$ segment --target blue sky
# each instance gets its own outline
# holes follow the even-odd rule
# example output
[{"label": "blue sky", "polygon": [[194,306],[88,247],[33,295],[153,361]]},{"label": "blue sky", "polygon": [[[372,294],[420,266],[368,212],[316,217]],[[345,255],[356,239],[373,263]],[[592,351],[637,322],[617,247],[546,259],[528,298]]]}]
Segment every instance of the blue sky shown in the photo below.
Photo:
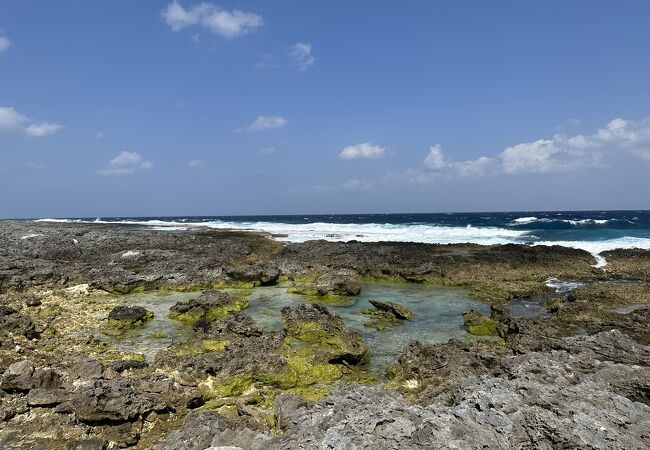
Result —
[{"label": "blue sky", "polygon": [[0,2],[0,217],[24,217],[137,215],[410,212],[560,209],[648,209],[650,182],[650,2],[644,1],[439,1],[388,2],[366,1],[245,1],[189,2],[114,0],[110,2],[7,0]]}]

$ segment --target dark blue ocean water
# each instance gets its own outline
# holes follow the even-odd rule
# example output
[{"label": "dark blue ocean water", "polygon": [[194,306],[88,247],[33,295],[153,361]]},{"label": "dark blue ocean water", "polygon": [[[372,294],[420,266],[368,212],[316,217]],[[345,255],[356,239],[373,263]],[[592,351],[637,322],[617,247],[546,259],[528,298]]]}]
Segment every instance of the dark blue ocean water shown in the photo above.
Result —
[{"label": "dark blue ocean water", "polygon": [[278,240],[302,242],[311,239],[375,241],[403,241],[445,243],[469,242],[483,244],[509,243],[558,244],[587,249],[595,254],[607,249],[637,247],[650,249],[650,210],[633,211],[552,211],[469,213],[396,214],[277,215],[255,216],[139,217],[113,217],[65,219],[71,221],[114,222],[138,223],[142,226],[180,231],[198,225],[216,228],[252,229],[273,233]]}]

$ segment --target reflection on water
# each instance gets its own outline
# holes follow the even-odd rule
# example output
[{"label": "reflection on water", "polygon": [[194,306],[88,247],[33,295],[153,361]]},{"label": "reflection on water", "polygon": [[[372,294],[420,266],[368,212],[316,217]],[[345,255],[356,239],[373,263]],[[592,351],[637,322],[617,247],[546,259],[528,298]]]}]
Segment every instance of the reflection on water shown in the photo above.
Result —
[{"label": "reflection on water", "polygon": [[[445,342],[451,338],[464,339],[468,337],[463,324],[462,311],[472,308],[489,315],[489,305],[469,298],[466,291],[460,288],[436,287],[428,285],[411,284],[365,283],[361,295],[350,299],[350,305],[326,305],[333,311],[340,315],[348,327],[363,334],[372,353],[370,370],[383,371],[387,365],[397,359],[406,345],[413,340],[429,343]],[[199,293],[178,293],[150,294],[131,295],[127,303],[142,306],[154,312],[155,318],[139,329],[127,331],[118,343],[120,349],[145,353],[150,358],[159,349],[167,347],[174,340],[182,340],[191,334],[192,328],[167,318],[168,309],[175,303],[199,295]],[[281,308],[310,300],[309,297],[287,293],[284,285],[267,287],[259,287],[249,291],[230,290],[234,294],[248,294],[249,308],[246,312],[262,325],[270,329],[282,329]],[[360,311],[371,307],[369,300],[392,301],[404,305],[416,314],[415,319],[381,331],[363,325],[370,319]],[[154,339],[150,336],[158,331],[167,334],[165,338]]]}]

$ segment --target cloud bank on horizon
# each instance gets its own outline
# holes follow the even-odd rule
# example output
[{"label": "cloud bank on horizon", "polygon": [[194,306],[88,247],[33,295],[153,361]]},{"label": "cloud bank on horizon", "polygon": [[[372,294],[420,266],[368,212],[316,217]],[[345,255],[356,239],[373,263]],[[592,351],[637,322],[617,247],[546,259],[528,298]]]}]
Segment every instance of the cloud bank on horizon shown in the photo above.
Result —
[{"label": "cloud bank on horizon", "polygon": [[577,134],[572,136],[557,134],[550,138],[516,144],[505,149],[495,157],[483,156],[476,159],[456,162],[447,160],[439,143],[430,147],[429,152],[424,161],[425,169],[414,169],[409,172],[412,180],[418,182],[428,182],[438,179],[505,174],[509,175],[579,171],[594,168],[607,168],[609,155],[626,152],[642,161],[650,162],[650,116],[638,121],[627,120],[620,118],[614,119],[590,135]]},{"label": "cloud bank on horizon", "polygon": [[[345,16],[336,15],[329,4],[312,3],[309,9],[291,0],[286,8],[268,2],[237,7],[225,2],[175,0],[156,7],[144,2],[103,8],[107,22],[93,22],[98,6],[85,3],[76,13],[86,21],[71,23],[65,6],[40,10],[42,28],[25,19],[25,4],[0,4],[0,189],[10,193],[23,182],[61,192],[59,207],[74,209],[82,200],[69,198],[80,182],[89,195],[101,196],[111,188],[121,192],[122,204],[105,194],[107,209],[128,206],[140,215],[137,199],[166,198],[150,207],[186,207],[198,213],[276,213],[272,204],[260,200],[260,193],[289,199],[278,212],[358,211],[581,208],[638,206],[650,207],[644,194],[650,187],[650,59],[637,57],[650,53],[650,32],[641,19],[650,7],[641,3],[622,7],[625,26],[610,20],[607,8],[593,7],[579,30],[568,27],[551,37],[545,28],[530,23],[523,35],[518,24],[527,16],[561,18],[568,23],[582,11],[571,5],[525,5],[500,15],[483,4],[467,10],[455,5],[420,4],[398,7],[361,1],[349,7]],[[49,207],[24,188],[20,198],[5,198],[10,216]],[[228,190],[229,196],[218,195],[205,204],[205,190]],[[110,26],[111,18],[124,21],[119,37]],[[597,46],[621,49],[603,56],[593,51]],[[456,27],[471,22],[474,27],[460,38]],[[573,71],[556,72],[570,62]],[[593,192],[573,188],[590,185]],[[70,23],[60,34],[60,23]]]}]

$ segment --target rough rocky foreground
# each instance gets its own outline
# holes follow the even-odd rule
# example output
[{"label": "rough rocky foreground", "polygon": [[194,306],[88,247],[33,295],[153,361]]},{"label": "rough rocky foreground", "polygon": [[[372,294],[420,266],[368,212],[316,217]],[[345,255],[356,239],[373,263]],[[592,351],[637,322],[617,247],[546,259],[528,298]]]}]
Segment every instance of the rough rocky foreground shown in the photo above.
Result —
[{"label": "rough rocky foreground", "polygon": [[[650,251],[608,251],[605,270],[593,268],[594,258],[586,252],[559,247],[336,243],[321,241],[283,245],[261,234],[197,229],[187,232],[148,231],[140,227],[3,221],[0,227],[0,448],[73,449],[117,448],[204,449],[211,447],[337,449],[362,448],[648,448],[650,444]],[[361,335],[348,327],[322,303],[345,301],[358,292],[360,279],[465,286],[475,297],[492,303],[492,315],[466,314],[468,329],[489,338],[428,345],[413,341],[389,369],[383,381],[368,375],[364,367],[370,355]],[[154,290],[207,291],[170,309],[168,317],[187,329],[187,337],[149,355],[120,351],[114,343],[152,318],[152,312],[130,306],[124,294]],[[285,281],[314,306],[302,305],[282,311],[284,330],[266,330],[245,314],[247,300],[216,290],[226,287],[251,288]],[[546,317],[512,318],[507,303],[530,297],[538,299],[549,313]],[[543,282],[552,277],[586,282],[567,297],[555,295]],[[163,336],[150,336],[152,348]]]},{"label": "rough rocky foreground", "polygon": [[615,330],[588,337],[568,338],[559,343],[557,350],[496,358],[491,369],[459,379],[446,392],[422,404],[412,404],[396,392],[380,386],[367,387],[358,385],[344,386],[314,406],[289,398],[276,401],[275,409],[286,431],[280,436],[270,436],[233,426],[212,412],[191,413],[185,420],[181,428],[169,434],[157,448],[191,449],[224,446],[257,449],[343,449],[448,448],[469,449],[492,448],[604,448],[643,449],[650,443],[649,371],[647,366],[650,356],[648,348],[640,346]]}]

